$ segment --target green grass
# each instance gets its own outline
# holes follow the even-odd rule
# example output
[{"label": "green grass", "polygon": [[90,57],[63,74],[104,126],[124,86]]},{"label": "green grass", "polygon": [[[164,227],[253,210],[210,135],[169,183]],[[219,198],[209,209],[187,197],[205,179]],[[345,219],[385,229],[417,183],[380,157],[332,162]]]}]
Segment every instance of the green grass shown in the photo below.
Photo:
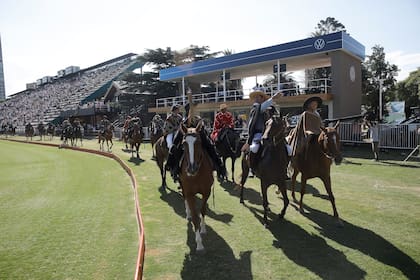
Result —
[{"label": "green grass", "polygon": [[[269,217],[272,221],[266,230],[261,223],[262,209],[258,179],[248,179],[245,192],[245,205],[240,204],[238,194],[229,183],[220,184],[216,182],[214,186],[214,195],[209,200],[209,208],[207,220],[208,234],[202,238],[207,251],[205,255],[196,255],[194,236],[191,225],[185,218],[184,204],[175,184],[168,178],[170,190],[164,192],[159,190],[160,178],[156,164],[151,159],[150,144],[141,145],[140,155],[145,161],[130,159],[130,155],[122,150],[122,144],[117,142],[112,150],[131,166],[138,179],[140,205],[145,226],[146,248],[144,279],[363,279],[420,279],[420,206],[420,162],[402,163],[403,155],[391,152],[381,154],[383,161],[377,163],[370,160],[371,154],[368,148],[345,148],[344,153],[346,159],[342,165],[332,167],[333,190],[339,213],[344,222],[344,228],[337,227],[331,215],[332,211],[330,202],[326,198],[326,193],[320,179],[309,180],[304,201],[306,214],[302,215],[297,210],[297,204],[291,201],[283,221],[276,220],[282,206],[282,201],[272,186],[269,190],[269,199],[272,212]],[[95,141],[85,141],[85,147],[99,149]],[[41,154],[48,153],[50,148],[37,148]],[[126,279],[133,277],[129,272],[128,277],[103,277],[107,279],[113,278]],[[39,197],[27,204],[34,205],[43,199]],[[129,250],[133,248],[112,248],[108,250]],[[137,250],[136,244],[125,244],[132,247]],[[86,155],[84,163],[93,155]],[[62,242],[53,246],[61,248]],[[236,169],[239,177],[239,163]],[[134,265],[128,265],[132,272]],[[77,280],[83,277],[71,276]],[[96,174],[102,169],[96,168]],[[6,142],[2,141],[0,147]]]},{"label": "green grass", "polygon": [[0,214],[1,218],[0,231],[0,279],[129,279],[133,277],[136,262],[138,238],[133,198],[133,192],[129,178],[115,161],[101,157],[68,150],[54,148],[0,141]]}]

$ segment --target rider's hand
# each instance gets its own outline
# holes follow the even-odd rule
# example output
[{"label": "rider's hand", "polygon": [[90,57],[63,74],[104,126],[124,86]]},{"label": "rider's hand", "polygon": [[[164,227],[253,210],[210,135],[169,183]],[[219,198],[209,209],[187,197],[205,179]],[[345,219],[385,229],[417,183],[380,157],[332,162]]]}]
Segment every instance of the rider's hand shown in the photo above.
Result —
[{"label": "rider's hand", "polygon": [[244,152],[249,151],[250,145],[247,143],[246,143],[242,146],[241,151]]}]

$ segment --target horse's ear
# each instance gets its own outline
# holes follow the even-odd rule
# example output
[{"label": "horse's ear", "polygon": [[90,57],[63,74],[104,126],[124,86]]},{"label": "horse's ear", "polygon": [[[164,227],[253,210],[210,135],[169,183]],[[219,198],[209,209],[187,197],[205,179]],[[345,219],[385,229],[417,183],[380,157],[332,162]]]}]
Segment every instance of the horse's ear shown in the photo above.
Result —
[{"label": "horse's ear", "polygon": [[327,133],[328,132],[326,128],[322,127],[319,128],[325,133]]},{"label": "horse's ear", "polygon": [[340,121],[337,121],[337,122],[333,128],[336,129],[337,129],[340,124]]},{"label": "horse's ear", "polygon": [[196,131],[199,132],[201,129],[203,125],[203,121],[201,120],[200,120],[197,125],[196,127]]}]

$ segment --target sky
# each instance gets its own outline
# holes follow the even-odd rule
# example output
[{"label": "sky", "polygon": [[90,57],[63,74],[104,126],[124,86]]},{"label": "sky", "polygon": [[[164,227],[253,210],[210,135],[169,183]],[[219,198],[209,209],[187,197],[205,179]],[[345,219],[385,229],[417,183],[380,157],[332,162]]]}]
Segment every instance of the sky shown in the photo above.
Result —
[{"label": "sky", "polygon": [[0,0],[0,30],[6,91],[6,97],[25,89],[27,84],[45,76],[55,76],[59,70],[72,65],[78,66],[82,69],[131,52],[141,54],[150,49],[170,47],[176,51],[192,45],[209,46],[211,51],[232,50],[236,53],[275,45],[310,37],[318,22],[332,16],[343,24],[350,35],[365,46],[367,55],[371,54],[374,44],[384,47],[387,61],[398,66],[400,70],[397,80],[403,80],[413,71],[420,67],[420,38],[419,34],[420,12],[420,1],[416,0],[381,1],[375,0],[330,1],[296,0],[206,0],[155,0],[151,1],[137,0]]}]

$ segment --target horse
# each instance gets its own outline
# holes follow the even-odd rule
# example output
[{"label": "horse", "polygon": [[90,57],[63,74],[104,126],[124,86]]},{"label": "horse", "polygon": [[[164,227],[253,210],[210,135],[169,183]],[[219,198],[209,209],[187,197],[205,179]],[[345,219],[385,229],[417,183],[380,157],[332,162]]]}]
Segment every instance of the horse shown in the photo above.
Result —
[{"label": "horse", "polygon": [[73,135],[74,145],[77,146],[77,142],[79,138],[80,141],[80,145],[83,146],[83,128],[80,124],[76,125],[78,124],[74,125],[73,126]]},{"label": "horse", "polygon": [[25,134],[27,142],[30,137],[32,142],[32,138],[34,134],[34,129],[32,125],[28,123],[25,127]]},{"label": "horse", "polygon": [[[180,126],[183,134],[183,156],[181,161],[180,180],[179,180],[185,202],[187,218],[193,222],[195,234],[195,238],[197,246],[196,249],[198,253],[205,251],[202,241],[201,234],[206,234],[205,218],[207,207],[207,201],[210,195],[212,186],[214,181],[213,174],[213,168],[211,160],[209,156],[202,145],[200,134],[203,122],[200,120],[195,128],[187,128],[183,125]],[[196,194],[202,194],[201,219],[199,218],[196,207]]]},{"label": "horse", "polygon": [[[100,150],[103,151],[104,151],[104,143],[106,142],[108,150],[108,152],[110,152],[112,148],[113,144],[112,140],[114,127],[112,126],[114,125],[109,125],[103,132],[102,134],[101,130],[98,135],[98,142],[100,146]],[[109,146],[109,141],[112,144],[110,145]]]},{"label": "horse", "polygon": [[45,140],[45,138],[46,130],[44,125],[43,123],[39,123],[37,127],[39,133],[40,139],[41,141],[42,139],[43,136]]},{"label": "horse", "polygon": [[316,177],[320,178],[324,185],[332,205],[333,210],[333,214],[337,221],[338,225],[343,225],[336,208],[335,199],[331,187],[331,181],[330,170],[333,160],[338,165],[341,163],[342,159],[340,148],[340,138],[337,130],[340,122],[337,122],[334,127],[321,128],[323,129],[317,140],[312,143],[309,143],[307,150],[293,157],[292,156],[291,164],[293,168],[293,174],[291,178],[291,184],[292,196],[295,202],[296,201],[295,192],[296,178],[299,173],[301,173],[301,193],[299,205],[300,212],[304,214],[303,205],[303,197],[305,193],[305,189],[307,180]]},{"label": "horse", "polygon": [[150,141],[151,142],[153,155],[152,156],[153,158],[157,158],[156,157],[154,146],[163,134],[163,127],[152,121],[150,127],[151,128]]},{"label": "horse", "polygon": [[55,126],[52,124],[48,124],[47,131],[46,130],[47,135],[51,136],[50,137],[50,141],[52,140],[55,132]]},{"label": "horse", "polygon": [[[231,158],[232,165],[231,169],[232,175],[232,180],[235,184],[234,172],[234,168],[236,159],[241,156],[241,147],[244,143],[240,141],[240,137],[233,129],[229,128],[223,128],[219,134],[219,140],[215,142],[215,146],[218,154],[222,158],[224,166],[226,166],[226,162],[227,158]],[[226,176],[225,180],[228,180],[227,175]]]},{"label": "horse", "polygon": [[130,128],[131,134],[129,138],[129,142],[131,146],[132,159],[135,156],[133,155],[134,151],[133,147],[135,147],[137,158],[140,159],[139,154],[139,148],[141,144],[143,139],[143,135],[142,128],[138,123],[135,123],[131,129]]},{"label": "horse", "polygon": [[162,183],[161,187],[164,189],[167,187],[166,180],[166,174],[165,163],[168,157],[169,153],[169,151],[166,140],[165,141],[165,136],[161,136],[156,142],[154,146],[154,150],[156,158],[156,162],[159,168],[161,173]]},{"label": "horse", "polygon": [[263,219],[265,228],[268,226],[268,220],[267,216],[270,209],[267,194],[267,190],[269,186],[274,184],[277,185],[282,194],[283,200],[283,207],[279,216],[281,220],[284,216],[289,203],[286,184],[287,170],[288,161],[284,138],[285,124],[283,119],[280,116],[276,115],[266,121],[265,130],[262,139],[262,144],[259,151],[260,157],[257,161],[256,158],[257,154],[250,153],[243,156],[242,161],[242,172],[240,186],[240,202],[244,203],[243,197],[244,185],[248,176],[250,167],[250,160],[256,161],[256,163],[253,171],[260,180],[261,192],[263,201],[264,215]]},{"label": "horse", "polygon": [[69,139],[72,147],[73,145],[73,139],[74,131],[72,126],[70,125],[69,125],[63,129],[62,133],[62,137],[63,143],[64,145],[68,145],[68,144]]}]

